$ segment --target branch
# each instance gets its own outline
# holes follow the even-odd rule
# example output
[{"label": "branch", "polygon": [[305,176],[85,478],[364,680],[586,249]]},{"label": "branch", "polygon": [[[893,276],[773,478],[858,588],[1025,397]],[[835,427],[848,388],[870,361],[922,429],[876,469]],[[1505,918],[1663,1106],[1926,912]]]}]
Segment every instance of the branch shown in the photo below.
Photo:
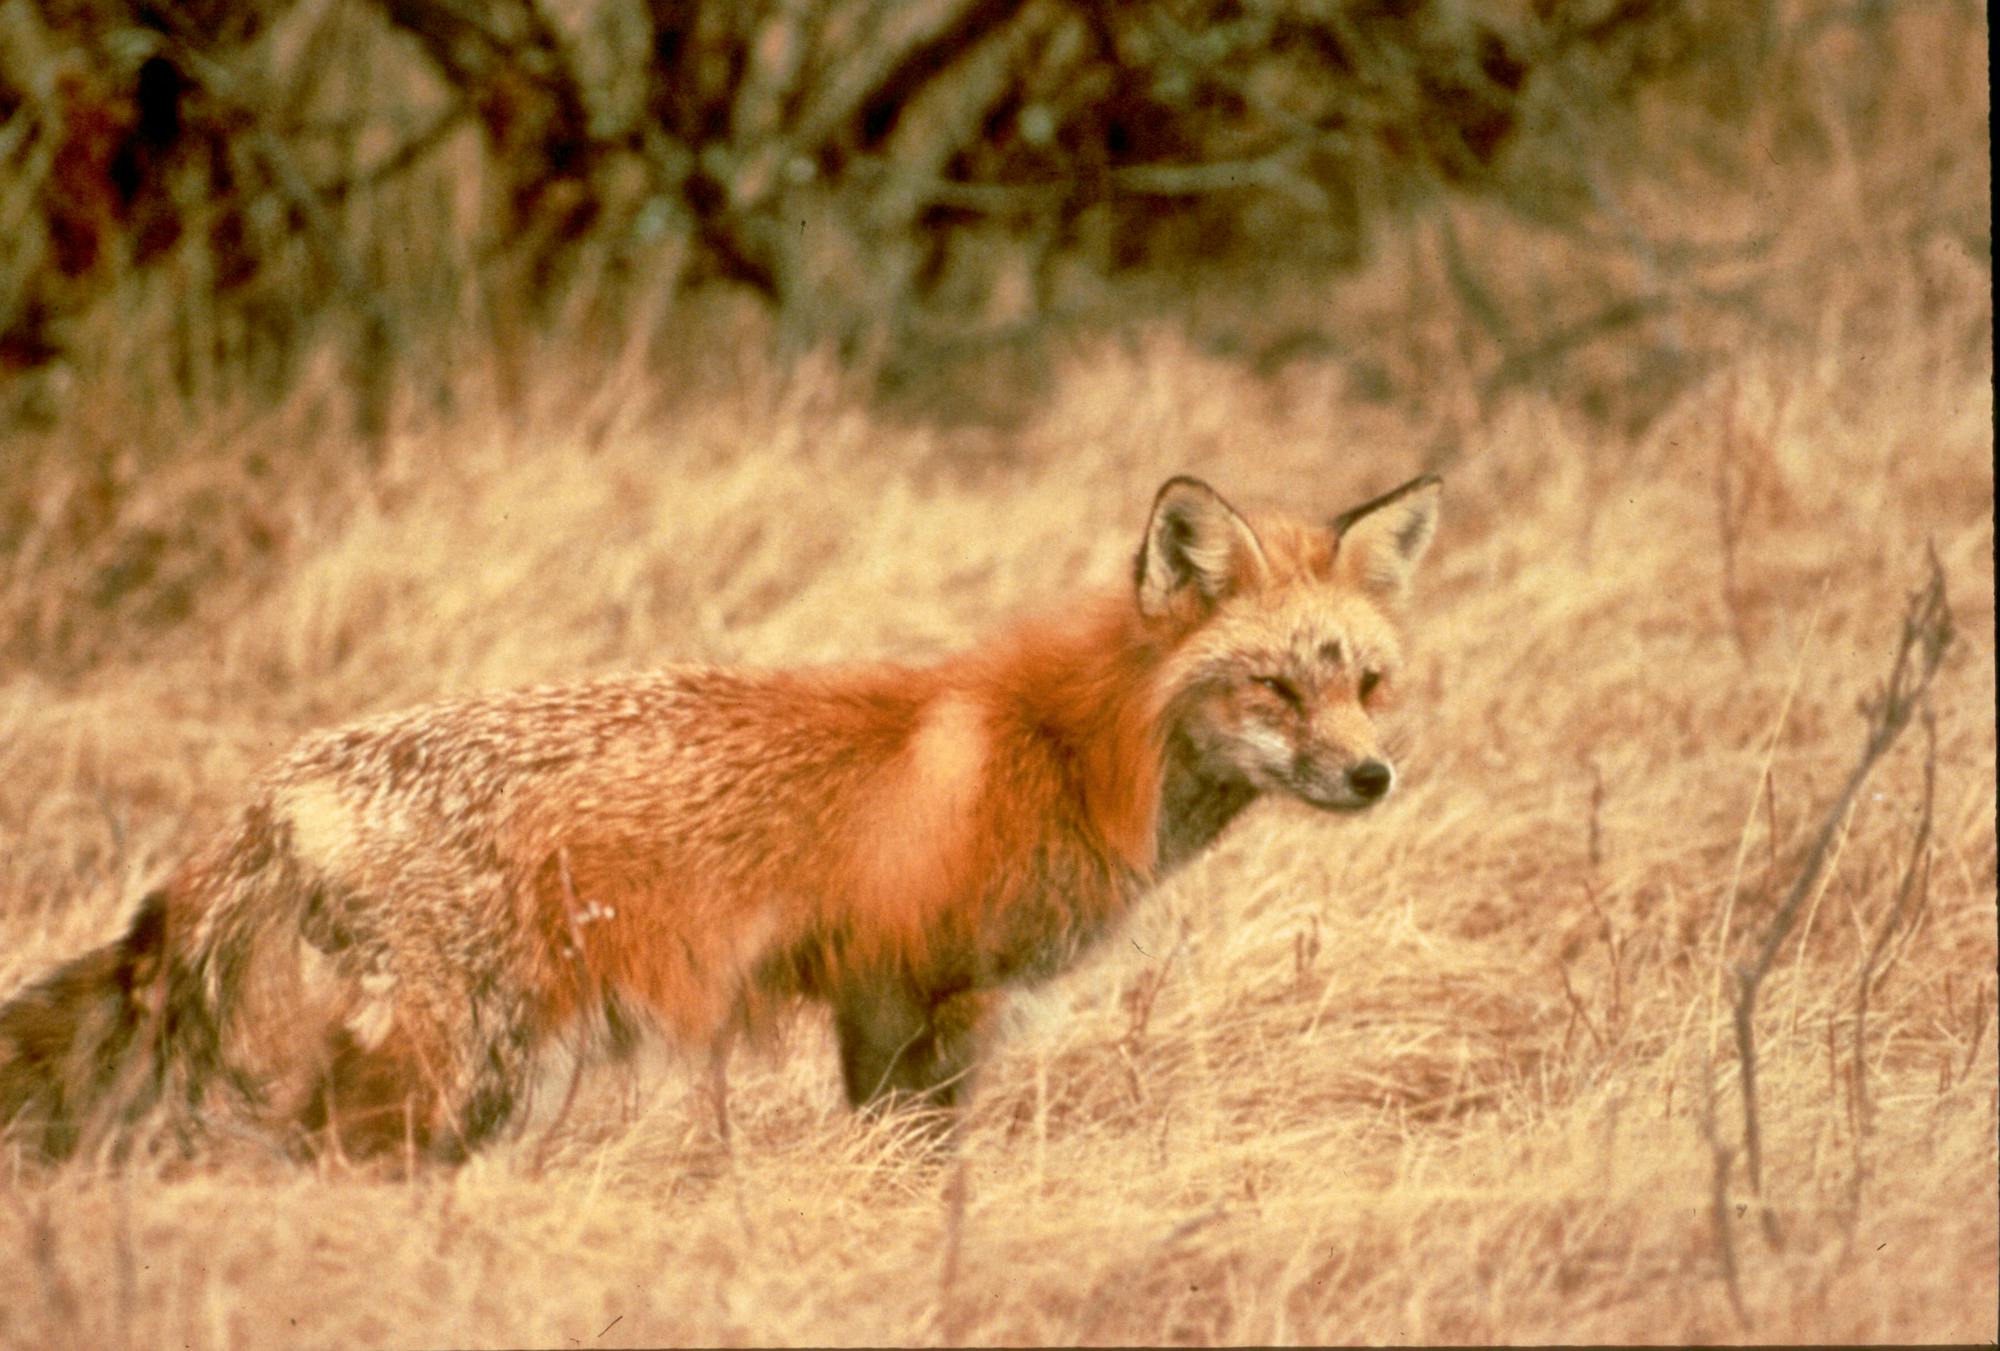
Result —
[{"label": "branch", "polygon": [[[1908,862],[1893,902],[1882,921],[1862,967],[1857,986],[1854,1032],[1853,1091],[1856,1124],[1852,1135],[1853,1155],[1847,1242],[1852,1243],[1866,1177],[1865,1144],[1872,1129],[1872,1105],[1868,1096],[1866,1068],[1866,1022],[1871,988],[1889,942],[1899,930],[1913,927],[1928,901],[1930,873],[1929,841],[1932,832],[1936,765],[1936,718],[1926,703],[1923,715],[1927,749],[1924,770],[1924,787],[1920,817]],[[1910,910],[1911,895],[1919,896],[1914,913]]]},{"label": "branch", "polygon": [[[1776,1246],[1778,1235],[1775,1216],[1763,1199],[1761,1142],[1756,1099],[1756,1059],[1753,1018],[1759,987],[1826,863],[1840,825],[1876,764],[1889,750],[1927,696],[1953,634],[1942,571],[1933,548],[1927,551],[1929,576],[1922,588],[1910,597],[1890,670],[1877,694],[1863,700],[1861,710],[1869,725],[1860,758],[1834,804],[1824,814],[1819,833],[1789,892],[1770,923],[1753,962],[1737,970],[1738,992],[1733,1015],[1741,1070],[1745,1153],[1752,1189],[1762,1205],[1762,1219],[1767,1238]],[[1924,829],[1928,833],[1928,805]]]},{"label": "branch", "polygon": [[1715,1107],[1716,1092],[1713,1060],[1705,1050],[1703,1060],[1703,1105],[1701,1123],[1704,1138],[1710,1148],[1713,1167],[1711,1182],[1711,1222],[1714,1230],[1718,1256],[1730,1304],[1740,1324],[1748,1331],[1751,1324],[1743,1301],[1726,1184],[1736,1151],[1721,1138]]}]

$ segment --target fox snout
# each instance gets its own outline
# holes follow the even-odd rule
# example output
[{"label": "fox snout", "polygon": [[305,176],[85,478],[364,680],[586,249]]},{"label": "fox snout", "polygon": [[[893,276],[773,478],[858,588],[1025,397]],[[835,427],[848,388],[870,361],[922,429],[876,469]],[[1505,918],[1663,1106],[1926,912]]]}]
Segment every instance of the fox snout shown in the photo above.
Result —
[{"label": "fox snout", "polygon": [[[1316,682],[1304,679],[1275,681],[1253,678],[1232,711],[1240,718],[1232,737],[1235,760],[1251,783],[1295,797],[1318,809],[1349,812],[1365,809],[1388,797],[1398,775],[1371,714],[1351,688],[1352,682],[1336,678]],[[1378,697],[1379,677],[1369,691]]]},{"label": "fox snout", "polygon": [[1324,761],[1302,754],[1296,758],[1285,787],[1294,795],[1311,805],[1325,810],[1360,811],[1373,805],[1387,796],[1395,784],[1396,774],[1392,764],[1374,755],[1356,759],[1340,758]]}]

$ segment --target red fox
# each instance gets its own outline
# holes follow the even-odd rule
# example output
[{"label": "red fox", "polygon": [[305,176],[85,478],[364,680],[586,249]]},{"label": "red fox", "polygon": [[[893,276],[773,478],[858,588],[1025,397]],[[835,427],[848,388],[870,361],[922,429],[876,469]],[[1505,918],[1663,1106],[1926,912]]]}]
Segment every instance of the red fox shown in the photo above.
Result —
[{"label": "red fox", "polygon": [[1426,475],[1324,523],[1279,514],[1242,516],[1201,480],[1176,476],[1159,489],[1136,560],[1135,584],[1054,622],[1025,626],[935,666],[763,672],[694,667],[464,698],[311,736],[257,782],[232,822],[143,901],[124,936],[59,968],[0,1008],[0,1126],[19,1147],[57,1159],[162,1112],[184,1139],[222,1119],[304,1153],[329,1144],[352,1155],[400,1147],[457,1159],[521,1115],[540,1071],[556,1060],[616,1056],[650,1028],[683,1047],[715,1049],[801,998],[831,1004],[846,1095],[853,1105],[956,1103],[1004,992],[1063,971],[1172,869],[1203,849],[1260,793],[1280,792],[1332,811],[1358,811],[1384,799],[1396,779],[1373,722],[1390,700],[1400,660],[1397,620],[1411,573],[1433,537],[1441,485]]}]

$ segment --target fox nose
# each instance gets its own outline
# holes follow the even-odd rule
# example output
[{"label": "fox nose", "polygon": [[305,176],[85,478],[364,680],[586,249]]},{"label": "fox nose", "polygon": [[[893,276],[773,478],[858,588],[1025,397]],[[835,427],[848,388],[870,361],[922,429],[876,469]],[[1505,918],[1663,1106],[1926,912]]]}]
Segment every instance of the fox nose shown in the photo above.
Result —
[{"label": "fox nose", "polygon": [[1347,777],[1349,786],[1357,796],[1368,801],[1380,797],[1388,791],[1393,779],[1393,773],[1388,765],[1379,760],[1369,758],[1348,770]]}]

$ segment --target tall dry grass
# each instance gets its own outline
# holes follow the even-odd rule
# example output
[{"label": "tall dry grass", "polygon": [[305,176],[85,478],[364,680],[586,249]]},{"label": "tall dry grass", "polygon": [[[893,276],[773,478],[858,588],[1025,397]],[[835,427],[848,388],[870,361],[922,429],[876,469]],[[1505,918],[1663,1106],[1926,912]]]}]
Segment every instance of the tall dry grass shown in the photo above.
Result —
[{"label": "tall dry grass", "polygon": [[[802,1342],[1975,1341],[2000,1335],[1991,286],[1983,129],[1960,117],[1908,137],[1909,153],[1816,160],[1732,199],[1645,203],[1647,225],[1720,238],[1746,224],[1770,228],[1764,324],[1690,307],[1681,339],[1721,358],[1629,439],[1531,389],[1491,390],[1494,349],[1455,337],[1447,259],[1429,244],[1391,251],[1325,305],[1422,403],[1369,400],[1341,362],[1308,356],[1261,376],[1160,326],[1078,343],[1017,430],[942,432],[876,411],[830,362],[766,363],[714,320],[682,349],[548,354],[508,415],[478,365],[454,377],[456,412],[406,409],[376,468],[337,430],[338,371],[308,372],[282,408],[187,413],[94,385],[52,430],[8,445],[12,547],[0,567],[0,989],[103,936],[262,762],[311,726],[451,692],[691,658],[766,663],[942,653],[1008,614],[1122,582],[1152,488],[1169,472],[1202,473],[1232,497],[1334,511],[1425,466],[1447,474],[1445,526],[1419,587],[1398,796],[1359,820],[1260,805],[1084,968],[1018,1004],[969,1114],[955,1279],[945,1284],[949,1177],[896,1128],[848,1116],[817,1020],[732,1068],[733,1152],[714,1142],[695,1071],[671,1062],[593,1079],[566,1123],[406,1181],[232,1157],[0,1181],[0,1342],[23,1345],[603,1345]],[[1935,796],[1924,890],[1876,965],[1857,1047],[1858,989],[1910,859],[1928,757],[1914,728],[1872,775],[1760,994],[1755,1021],[1767,1239],[1744,1163],[1730,993],[1862,746],[1857,703],[1882,676],[1928,547],[1936,549],[1959,630],[1933,691]],[[1547,238],[1506,216],[1463,212],[1460,242],[1527,305]],[[1977,55],[1919,46],[1917,65],[1963,75]]]}]

